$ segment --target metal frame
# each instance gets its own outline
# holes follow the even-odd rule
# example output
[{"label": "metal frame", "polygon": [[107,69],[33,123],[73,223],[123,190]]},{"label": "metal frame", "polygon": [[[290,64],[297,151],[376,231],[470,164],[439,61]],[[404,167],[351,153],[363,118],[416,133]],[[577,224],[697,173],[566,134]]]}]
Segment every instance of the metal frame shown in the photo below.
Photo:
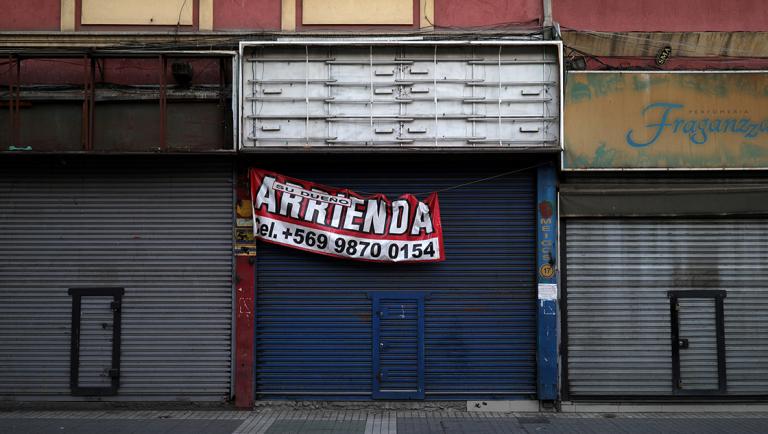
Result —
[{"label": "metal frame", "polygon": [[[424,302],[427,294],[423,292],[390,291],[368,293],[372,301],[372,391],[371,395],[373,399],[425,399],[425,378],[424,335],[425,329],[424,310]],[[379,306],[381,299],[404,299],[415,300],[418,306],[417,331],[418,335],[417,356],[418,383],[416,392],[380,392],[380,372],[381,368],[380,357],[380,334],[381,318],[379,314]]]},{"label": "metal frame", "polygon": [[[121,316],[122,304],[122,297],[125,293],[124,288],[70,288],[67,293],[73,297],[72,302],[71,342],[70,353],[70,389],[73,396],[116,396],[120,381]],[[112,356],[110,372],[112,384],[108,387],[78,387],[79,381],[80,325],[81,309],[81,298],[85,296],[113,296],[111,306],[113,313]]]},{"label": "metal frame", "polygon": [[[508,40],[504,39],[476,41],[464,40],[425,40],[420,37],[402,37],[360,38],[351,39],[339,38],[284,38],[273,41],[240,41],[238,53],[241,60],[238,70],[238,91],[236,112],[244,113],[245,102],[243,76],[243,70],[245,63],[244,49],[249,47],[270,46],[337,46],[341,45],[354,46],[366,45],[371,46],[393,46],[408,45],[445,46],[552,46],[556,48],[559,77],[559,99],[558,103],[559,128],[558,147],[555,151],[563,152],[564,148],[564,125],[563,121],[564,107],[564,85],[563,41],[550,40]],[[400,152],[404,151],[453,152],[462,152],[454,147],[441,148],[425,147],[406,148],[396,147],[394,148],[384,148],[366,149],[367,152]],[[525,148],[521,149],[470,148],[462,150],[465,152],[552,152],[552,149]],[[243,143],[245,139],[241,123],[238,122],[236,132],[236,150],[240,151],[244,149]],[[297,148],[269,147],[259,151],[263,153],[297,152]],[[318,151],[327,152],[350,152],[349,147],[321,147]],[[305,152],[311,148],[301,146],[300,151]],[[258,153],[253,150],[249,148],[250,152]]]},{"label": "metal frame", "polygon": [[[768,169],[768,167],[745,168],[741,167],[717,168],[666,168],[658,167],[636,168],[564,168],[564,159],[561,159],[561,165],[560,170],[564,172],[635,172],[639,171],[662,172],[676,172],[699,171],[723,172],[740,171],[759,171]],[[710,70],[706,71],[697,71],[693,70],[681,71],[660,71],[656,70],[642,71],[631,70],[633,71],[568,71],[568,74],[614,74],[618,73],[625,74],[730,74],[753,74],[757,73],[766,75],[766,71],[759,70],[717,71]],[[564,128],[564,122],[561,121],[561,128]],[[562,91],[565,86],[561,86]]]},{"label": "metal frame", "polygon": [[[672,390],[674,395],[702,395],[725,394],[727,390],[727,382],[724,321],[724,299],[727,295],[726,290],[671,290],[667,293],[670,303],[671,328],[672,370]],[[697,298],[702,299],[713,298],[715,302],[716,336],[717,346],[718,381],[718,388],[710,390],[686,390],[681,387],[680,355],[679,310],[678,300],[682,298]]]},{"label": "metal frame", "polygon": [[[208,51],[135,51],[99,50],[93,51],[65,53],[53,52],[12,52],[7,54],[11,66],[14,71],[9,90],[9,149],[0,149],[0,153],[20,151],[32,151],[30,146],[21,146],[20,140],[21,74],[21,62],[26,59],[65,58],[81,59],[83,63],[81,149],[74,151],[53,151],[44,153],[49,154],[90,152],[94,151],[94,128],[96,101],[96,63],[98,59],[113,58],[158,59],[158,87],[159,131],[158,146],[161,151],[168,151],[167,146],[167,64],[168,58],[220,58],[220,89],[224,90],[224,65],[227,57],[231,58],[231,108],[232,116],[231,149],[207,150],[202,153],[220,152],[227,153],[235,153],[239,147],[238,141],[239,121],[238,103],[239,65],[239,56],[237,52],[224,50]],[[131,151],[109,152],[113,154],[154,154],[150,149],[145,151]],[[219,101],[224,99],[225,92],[220,91]]]},{"label": "metal frame", "polygon": [[[560,207],[558,202],[558,228],[559,238],[558,242],[559,246],[558,258],[559,262],[559,286],[560,324],[560,342],[559,346],[560,368],[560,400],[565,401],[570,400],[570,383],[568,359],[568,347],[569,343],[568,324],[567,268],[567,264],[568,256],[566,255],[567,231],[567,220],[559,218]],[[558,191],[558,200],[560,195]]]}]

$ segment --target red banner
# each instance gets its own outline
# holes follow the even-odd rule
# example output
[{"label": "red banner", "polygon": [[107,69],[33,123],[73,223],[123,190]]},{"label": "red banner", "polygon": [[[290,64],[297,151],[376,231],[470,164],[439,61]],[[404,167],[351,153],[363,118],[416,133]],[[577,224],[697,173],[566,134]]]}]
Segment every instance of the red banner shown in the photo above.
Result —
[{"label": "red banner", "polygon": [[383,262],[432,262],[445,260],[439,205],[437,193],[432,193],[422,202],[411,194],[405,194],[392,201],[382,194],[363,196],[348,189],[338,189],[298,179],[259,169],[250,169],[251,194],[255,237],[263,241],[330,256],[357,260]]}]

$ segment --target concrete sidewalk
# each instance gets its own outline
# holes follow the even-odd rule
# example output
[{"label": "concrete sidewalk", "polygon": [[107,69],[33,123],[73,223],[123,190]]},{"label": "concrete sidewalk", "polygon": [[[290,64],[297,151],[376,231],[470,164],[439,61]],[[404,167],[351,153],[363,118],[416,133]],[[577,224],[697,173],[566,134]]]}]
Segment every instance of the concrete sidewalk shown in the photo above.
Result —
[{"label": "concrete sidewalk", "polygon": [[185,434],[190,433],[233,434],[259,433],[272,434],[338,433],[342,434],[491,433],[693,433],[768,433],[768,413],[511,413],[469,412],[456,410],[438,411],[374,411],[366,410],[344,411],[307,410],[271,408],[252,411],[136,411],[114,410],[92,411],[39,411],[19,410],[0,412],[0,433],[37,434],[99,434],[104,433],[127,434]]}]

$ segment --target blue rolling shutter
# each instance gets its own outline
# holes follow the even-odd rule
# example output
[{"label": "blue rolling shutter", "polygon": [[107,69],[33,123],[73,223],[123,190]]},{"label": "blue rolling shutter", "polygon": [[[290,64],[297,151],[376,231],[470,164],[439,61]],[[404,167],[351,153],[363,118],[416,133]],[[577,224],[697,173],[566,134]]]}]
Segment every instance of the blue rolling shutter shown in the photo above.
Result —
[{"label": "blue rolling shutter", "polygon": [[[535,200],[534,173],[523,172],[439,193],[447,261],[434,264],[383,264],[345,261],[263,243],[258,245],[257,280],[256,394],[259,399],[289,398],[370,399],[374,390],[372,296],[378,291],[419,292],[427,295],[424,300],[424,386],[426,399],[455,399],[526,398],[535,395]],[[489,172],[476,171],[424,172],[423,165],[409,174],[380,171],[324,173],[284,170],[286,175],[369,193],[379,192],[394,196],[409,192],[431,192],[489,176],[510,168]]]}]

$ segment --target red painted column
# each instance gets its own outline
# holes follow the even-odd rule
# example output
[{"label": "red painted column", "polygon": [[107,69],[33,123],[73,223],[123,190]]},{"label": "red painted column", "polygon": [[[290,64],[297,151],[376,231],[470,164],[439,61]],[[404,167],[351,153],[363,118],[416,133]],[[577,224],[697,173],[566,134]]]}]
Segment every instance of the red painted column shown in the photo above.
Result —
[{"label": "red painted column", "polygon": [[236,187],[235,192],[237,200],[235,211],[236,220],[235,231],[235,328],[236,337],[235,342],[235,405],[239,408],[249,409],[253,407],[255,398],[255,366],[254,362],[255,350],[254,345],[255,339],[255,241],[253,237],[252,218],[252,209],[250,200],[249,183],[246,176],[247,171],[238,170],[239,174],[236,179]]},{"label": "red painted column", "polygon": [[236,294],[236,325],[236,345],[235,404],[238,408],[252,408],[254,404],[254,343],[255,323],[254,319],[255,273],[254,256],[238,255],[235,262],[236,270],[236,283],[235,288]]}]

